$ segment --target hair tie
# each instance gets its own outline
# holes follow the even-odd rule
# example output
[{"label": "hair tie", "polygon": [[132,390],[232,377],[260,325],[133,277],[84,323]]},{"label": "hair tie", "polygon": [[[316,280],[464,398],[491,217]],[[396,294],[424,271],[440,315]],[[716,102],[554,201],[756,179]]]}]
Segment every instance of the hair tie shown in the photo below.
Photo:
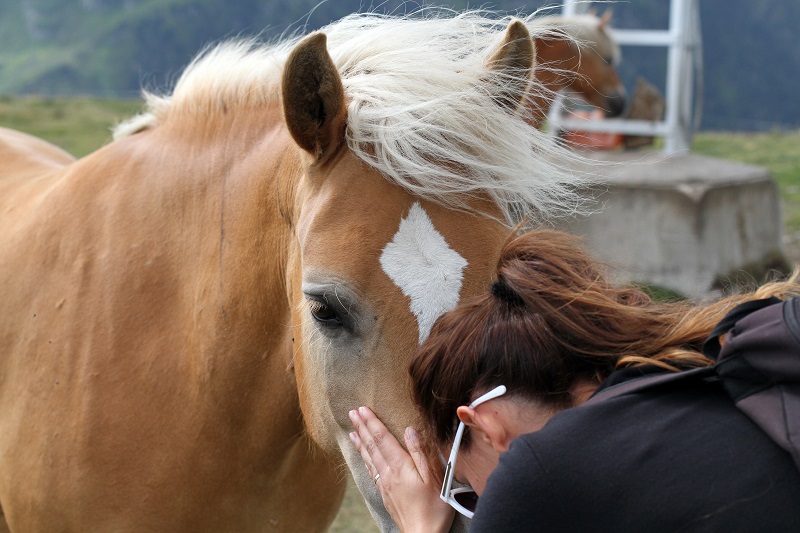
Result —
[{"label": "hair tie", "polygon": [[491,291],[493,295],[511,305],[515,306],[524,307],[525,303],[518,293],[511,288],[501,279],[498,280],[491,285]]}]

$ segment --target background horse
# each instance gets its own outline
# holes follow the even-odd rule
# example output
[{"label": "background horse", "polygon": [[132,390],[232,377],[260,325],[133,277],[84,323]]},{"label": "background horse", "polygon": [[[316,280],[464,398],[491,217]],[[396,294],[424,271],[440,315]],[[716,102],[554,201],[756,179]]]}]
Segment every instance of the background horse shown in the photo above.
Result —
[{"label": "background horse", "polygon": [[556,92],[566,90],[576,95],[590,104],[605,111],[606,117],[620,116],[626,109],[627,93],[619,78],[615,68],[619,61],[620,53],[619,47],[609,35],[608,26],[612,11],[607,11],[601,18],[591,14],[567,17],[549,16],[529,19],[529,26],[534,34],[536,57],[535,78],[539,85],[534,86],[526,104],[530,110],[532,124],[539,127],[546,118]]},{"label": "background horse", "polygon": [[226,43],[203,54],[184,73],[170,96],[147,95],[148,111],[119,127],[116,141],[77,161],[40,141],[4,130],[0,189],[0,505],[10,531],[322,531],[333,521],[345,488],[342,465],[346,462],[382,531],[395,529],[349,436],[348,409],[370,404],[396,436],[417,419],[406,386],[407,360],[440,314],[488,285],[495,258],[512,225],[524,215],[546,220],[581,207],[575,191],[581,180],[551,162],[569,156],[515,112],[528,87],[533,60],[532,40],[523,24],[468,14],[447,18],[348,17],[312,35],[266,47],[247,42]]}]

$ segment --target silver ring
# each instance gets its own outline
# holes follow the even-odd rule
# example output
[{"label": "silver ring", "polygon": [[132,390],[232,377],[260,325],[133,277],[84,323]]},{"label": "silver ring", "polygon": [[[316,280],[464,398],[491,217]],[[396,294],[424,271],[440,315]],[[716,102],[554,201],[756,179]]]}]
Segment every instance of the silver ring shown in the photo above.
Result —
[{"label": "silver ring", "polygon": [[375,475],[373,479],[374,482],[377,486],[377,483],[380,477],[381,477],[379,473]]}]

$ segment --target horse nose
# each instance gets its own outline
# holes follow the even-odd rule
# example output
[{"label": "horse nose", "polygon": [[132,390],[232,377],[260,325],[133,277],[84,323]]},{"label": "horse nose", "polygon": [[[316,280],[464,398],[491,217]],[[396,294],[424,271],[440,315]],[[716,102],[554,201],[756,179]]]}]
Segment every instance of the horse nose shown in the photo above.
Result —
[{"label": "horse nose", "polygon": [[625,94],[617,92],[607,97],[606,102],[604,107],[605,115],[608,118],[621,116],[626,109],[627,101]]}]

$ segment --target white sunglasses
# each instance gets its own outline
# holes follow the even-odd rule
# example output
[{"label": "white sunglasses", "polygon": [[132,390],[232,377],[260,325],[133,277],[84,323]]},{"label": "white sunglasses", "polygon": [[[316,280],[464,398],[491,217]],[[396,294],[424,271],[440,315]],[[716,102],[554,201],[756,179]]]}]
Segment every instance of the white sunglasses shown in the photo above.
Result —
[{"label": "white sunglasses", "polygon": [[[453,444],[446,467],[440,497],[443,501],[447,503],[460,513],[468,518],[473,518],[475,506],[477,503],[477,496],[472,488],[468,486],[452,488],[455,467],[457,455],[461,440],[466,426],[463,422],[460,422],[457,429]],[[501,385],[488,392],[478,398],[469,405],[472,410],[481,404],[505,394],[507,390],[505,385]]]}]

